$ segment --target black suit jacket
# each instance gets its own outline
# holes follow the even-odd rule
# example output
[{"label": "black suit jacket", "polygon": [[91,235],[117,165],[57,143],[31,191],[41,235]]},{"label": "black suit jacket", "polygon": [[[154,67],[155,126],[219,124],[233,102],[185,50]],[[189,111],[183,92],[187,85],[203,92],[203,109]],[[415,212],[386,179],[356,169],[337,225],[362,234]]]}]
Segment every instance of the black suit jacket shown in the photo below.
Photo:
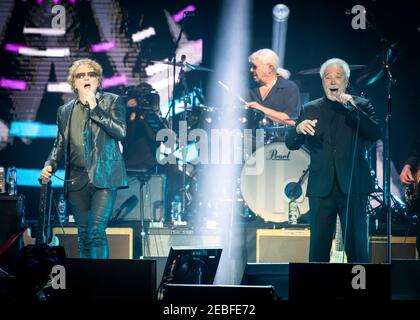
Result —
[{"label": "black suit jacket", "polygon": [[[87,123],[88,128],[85,132],[84,139],[86,168],[91,182],[99,188],[127,187],[127,179],[124,161],[120,151],[118,141],[123,139],[126,135],[126,111],[118,96],[114,94],[102,92],[96,93],[97,105],[94,109],[90,110]],[[58,108],[57,114],[57,121],[58,129],[57,136],[54,142],[52,150],[45,165],[51,165],[55,172],[61,160],[64,158],[66,167],[66,179],[68,179],[69,173],[70,139],[70,122],[73,109],[75,105],[76,98]],[[65,182],[65,194],[68,186]]]},{"label": "black suit jacket", "polygon": [[[351,112],[339,103],[330,101],[325,97],[307,103],[298,119],[297,124],[307,119],[313,120],[317,119],[314,136],[297,134],[295,128],[291,128],[286,137],[286,144],[289,149],[294,150],[299,149],[305,142],[310,152],[311,162],[306,196],[324,197],[328,195],[332,188],[336,174],[340,189],[347,194],[349,190],[349,185],[357,121],[359,121],[359,130],[357,140],[357,148],[355,157],[354,170],[351,194],[367,194],[374,191],[374,183],[369,171],[369,167],[365,155],[366,148],[380,137],[380,128],[374,118],[374,108],[368,100],[359,97],[353,96],[355,103],[363,112],[356,109]],[[331,130],[336,131],[335,142],[331,140]]]}]

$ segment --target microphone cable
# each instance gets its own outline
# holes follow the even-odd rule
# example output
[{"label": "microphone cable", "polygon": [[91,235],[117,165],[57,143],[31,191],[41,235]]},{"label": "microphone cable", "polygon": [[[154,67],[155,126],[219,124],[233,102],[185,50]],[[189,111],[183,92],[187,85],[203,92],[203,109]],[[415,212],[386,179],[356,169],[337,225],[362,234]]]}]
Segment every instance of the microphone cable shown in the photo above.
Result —
[{"label": "microphone cable", "polygon": [[[360,116],[358,112],[357,115],[356,133],[353,135],[354,139],[354,144],[352,158],[352,162],[351,166],[349,184],[347,198],[346,205],[345,220],[343,233],[344,237],[343,244],[344,250],[346,250],[347,234],[348,222],[349,208],[351,192],[352,183],[354,171],[355,158],[357,149],[357,143],[359,130]],[[343,257],[343,261],[341,262],[344,262],[344,254]]]}]

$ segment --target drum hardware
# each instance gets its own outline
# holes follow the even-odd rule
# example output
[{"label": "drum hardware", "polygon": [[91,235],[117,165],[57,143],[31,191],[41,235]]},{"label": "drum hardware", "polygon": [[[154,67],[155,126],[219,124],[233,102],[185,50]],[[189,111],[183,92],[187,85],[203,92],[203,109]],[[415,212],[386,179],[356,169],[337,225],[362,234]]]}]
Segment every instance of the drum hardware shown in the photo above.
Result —
[{"label": "drum hardware", "polygon": [[301,176],[298,181],[299,182],[292,182],[286,185],[285,189],[285,193],[288,198],[290,199],[288,207],[289,218],[288,222],[290,223],[288,224],[297,224],[298,220],[300,216],[300,211],[296,201],[301,196],[303,192],[301,186],[302,182],[309,170],[309,165],[306,170],[304,170]]},{"label": "drum hardware", "polygon": [[194,71],[200,71],[213,72],[213,69],[197,65],[192,64],[186,61],[180,62],[179,61],[174,63],[171,61],[165,61],[151,60],[151,62],[156,63],[164,64],[172,66],[184,68],[186,67],[186,72],[193,70]]},{"label": "drum hardware", "polygon": [[[139,206],[140,210],[140,224],[141,246],[140,259],[143,259],[145,254],[146,242],[145,220],[144,215],[144,203],[143,203]],[[144,199],[143,193],[144,191],[143,189],[146,184],[150,180],[151,176],[147,171],[143,170],[130,170],[130,174],[134,176],[139,180],[140,184],[140,195],[141,199]],[[126,200],[130,202],[130,199]]]},{"label": "drum hardware", "polygon": [[[246,161],[242,169],[240,185],[242,196],[246,204],[253,213],[268,222],[281,223],[289,221],[289,210],[293,214],[303,215],[309,211],[309,201],[303,194],[303,189],[306,189],[310,160],[309,154],[304,148],[294,151],[288,150],[284,142],[277,142],[259,147]],[[254,168],[258,165],[263,167],[261,174],[249,174],[250,169]],[[262,152],[264,157],[256,157]],[[277,157],[272,157],[271,154],[277,154]],[[263,163],[258,163],[262,159]]]},{"label": "drum hardware", "polygon": [[[316,67],[318,68],[314,68],[302,70],[296,73],[299,75],[319,75],[320,71],[320,67]],[[350,70],[357,70],[364,69],[368,66],[364,65],[349,65]]]}]

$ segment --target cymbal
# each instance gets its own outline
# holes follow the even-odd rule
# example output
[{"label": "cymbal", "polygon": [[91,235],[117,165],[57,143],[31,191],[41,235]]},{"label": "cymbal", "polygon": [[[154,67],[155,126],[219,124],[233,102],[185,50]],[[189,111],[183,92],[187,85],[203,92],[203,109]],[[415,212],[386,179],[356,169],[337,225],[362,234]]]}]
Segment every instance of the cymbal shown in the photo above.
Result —
[{"label": "cymbal", "polygon": [[[302,70],[298,72],[297,73],[297,74],[302,75],[310,75],[319,74],[320,70],[320,67],[316,67],[318,68],[314,68]],[[365,65],[350,65],[350,70],[355,70],[362,69],[368,67]]]},{"label": "cymbal", "polygon": [[[182,63],[184,62],[177,61],[179,62],[175,62],[175,66],[178,67],[186,67],[191,70],[198,71],[203,71],[212,72],[213,70],[208,68],[197,65],[194,65],[187,62]],[[151,60],[151,62],[155,63],[159,63],[168,65],[173,66],[174,64],[173,62],[169,61],[161,61]]]},{"label": "cymbal", "polygon": [[213,70],[209,68],[204,67],[197,65],[193,65],[187,62],[186,64],[190,69],[198,71],[202,71],[213,72]]},{"label": "cymbal", "polygon": [[[360,87],[368,86],[372,84],[381,78],[384,74],[384,68],[383,63],[384,57],[384,53],[385,52],[381,51],[372,59],[368,66],[368,68],[362,71],[356,80],[356,85]],[[395,48],[398,43],[392,43],[386,51],[385,59],[388,66],[392,65],[397,59],[397,54]]]}]

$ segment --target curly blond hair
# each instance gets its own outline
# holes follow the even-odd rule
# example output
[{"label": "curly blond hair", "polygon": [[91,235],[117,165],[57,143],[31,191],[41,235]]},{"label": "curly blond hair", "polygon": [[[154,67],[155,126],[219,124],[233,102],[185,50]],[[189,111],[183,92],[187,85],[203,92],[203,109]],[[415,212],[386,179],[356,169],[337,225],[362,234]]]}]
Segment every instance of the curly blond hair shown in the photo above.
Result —
[{"label": "curly blond hair", "polygon": [[99,87],[101,86],[103,75],[103,70],[99,63],[91,59],[85,58],[84,59],[80,59],[73,62],[73,63],[69,69],[67,80],[67,81],[70,85],[73,91],[73,92],[77,92],[77,90],[74,85],[75,81],[75,73],[78,67],[82,65],[89,65],[98,75],[98,79]]}]

